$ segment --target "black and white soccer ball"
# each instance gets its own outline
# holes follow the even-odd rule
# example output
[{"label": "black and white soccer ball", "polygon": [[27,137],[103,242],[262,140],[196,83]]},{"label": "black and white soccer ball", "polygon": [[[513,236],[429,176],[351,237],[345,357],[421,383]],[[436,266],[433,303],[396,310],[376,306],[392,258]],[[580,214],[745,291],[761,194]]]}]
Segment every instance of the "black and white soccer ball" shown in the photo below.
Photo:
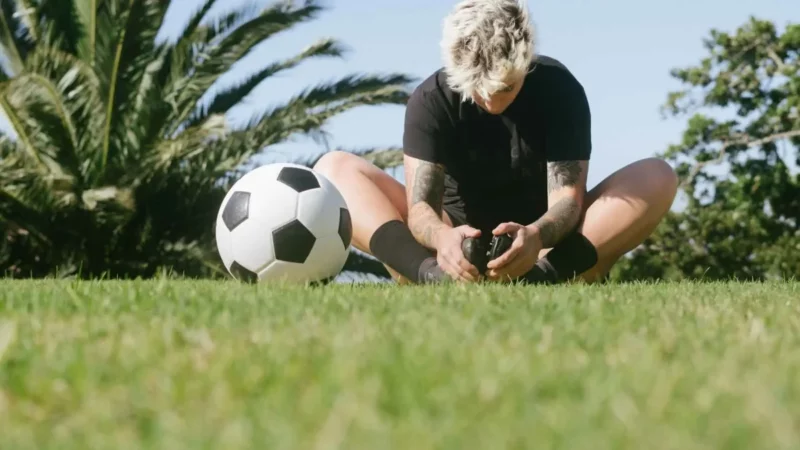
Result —
[{"label": "black and white soccer ball", "polygon": [[249,282],[282,281],[308,283],[329,281],[341,272],[348,256],[352,234],[351,218],[343,196],[329,180],[318,172],[303,166],[285,163],[263,165],[251,171],[235,182],[222,201],[216,221],[216,241],[219,254],[229,273],[236,279]]}]

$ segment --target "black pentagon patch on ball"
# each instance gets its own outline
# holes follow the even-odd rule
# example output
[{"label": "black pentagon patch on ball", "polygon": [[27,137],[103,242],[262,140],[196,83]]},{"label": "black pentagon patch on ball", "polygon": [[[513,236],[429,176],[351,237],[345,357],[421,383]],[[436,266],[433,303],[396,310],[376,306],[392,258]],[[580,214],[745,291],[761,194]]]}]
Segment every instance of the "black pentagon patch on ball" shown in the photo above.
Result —
[{"label": "black pentagon patch on ball", "polygon": [[314,173],[306,169],[294,167],[285,167],[280,170],[277,180],[294,189],[296,192],[301,193],[308,190],[319,188],[320,185]]},{"label": "black pentagon patch on ball", "polygon": [[351,217],[348,209],[344,208],[340,208],[340,213],[338,229],[338,233],[340,237],[345,248],[346,248],[350,245],[352,237],[352,226]]},{"label": "black pentagon patch on ball", "polygon": [[237,262],[234,261],[231,266],[230,271],[237,280],[242,281],[248,283],[254,283],[258,281],[258,275],[255,273],[242,266]]},{"label": "black pentagon patch on ball", "polygon": [[232,194],[227,203],[222,214],[222,219],[229,231],[233,231],[236,227],[245,221],[248,217],[250,193],[238,191]]},{"label": "black pentagon patch on ball", "polygon": [[297,219],[276,229],[272,232],[273,236],[273,244],[276,259],[281,261],[297,263],[304,263],[308,257],[312,250],[316,240],[315,236]]}]

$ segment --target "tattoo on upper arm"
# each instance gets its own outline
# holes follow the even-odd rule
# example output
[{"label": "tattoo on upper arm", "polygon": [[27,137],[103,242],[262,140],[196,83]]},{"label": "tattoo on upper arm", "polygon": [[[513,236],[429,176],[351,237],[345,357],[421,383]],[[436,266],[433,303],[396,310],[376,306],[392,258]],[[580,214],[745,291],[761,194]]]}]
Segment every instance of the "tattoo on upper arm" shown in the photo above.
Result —
[{"label": "tattoo on upper arm", "polygon": [[441,215],[444,192],[444,169],[439,165],[426,162],[420,162],[415,171],[414,183],[412,187],[410,204],[412,206],[420,202],[424,202],[428,204],[438,216]]},{"label": "tattoo on upper arm", "polygon": [[548,194],[563,187],[571,187],[576,185],[580,180],[582,168],[579,161],[572,160],[562,161],[551,162],[547,164],[548,182]]}]

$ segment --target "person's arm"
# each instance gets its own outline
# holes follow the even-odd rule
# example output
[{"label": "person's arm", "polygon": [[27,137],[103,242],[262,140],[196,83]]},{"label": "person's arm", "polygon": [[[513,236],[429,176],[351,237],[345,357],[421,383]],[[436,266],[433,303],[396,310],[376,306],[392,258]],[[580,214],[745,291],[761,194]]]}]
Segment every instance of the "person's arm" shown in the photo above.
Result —
[{"label": "person's arm", "polygon": [[582,215],[586,190],[588,169],[591,152],[591,120],[589,104],[583,88],[573,76],[562,76],[554,89],[546,137],[548,210],[543,216],[530,225],[530,229],[539,237],[542,248],[552,248],[577,227]]},{"label": "person's arm", "polygon": [[431,249],[435,249],[438,236],[441,231],[451,228],[441,220],[444,189],[444,168],[439,164],[414,158],[406,155],[404,161],[408,210],[408,225],[415,238],[423,245]]},{"label": "person's arm", "polygon": [[451,228],[441,220],[445,173],[442,160],[446,146],[451,145],[452,135],[444,114],[434,98],[429,97],[420,91],[415,91],[411,96],[406,106],[403,139],[405,180],[408,215],[407,224],[415,238],[423,245],[431,249],[436,249],[437,239],[441,231]]},{"label": "person's arm", "polygon": [[576,228],[581,216],[586,189],[588,166],[588,160],[550,161],[547,166],[548,180],[548,211],[531,225],[531,229],[538,237],[541,243],[541,248],[552,248],[564,237]]}]

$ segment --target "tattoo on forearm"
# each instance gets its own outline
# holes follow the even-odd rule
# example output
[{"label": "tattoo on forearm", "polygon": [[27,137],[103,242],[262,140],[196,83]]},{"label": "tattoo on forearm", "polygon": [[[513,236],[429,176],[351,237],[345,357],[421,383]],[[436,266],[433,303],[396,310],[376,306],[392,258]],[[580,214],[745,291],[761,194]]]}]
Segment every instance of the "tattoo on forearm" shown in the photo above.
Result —
[{"label": "tattoo on forearm", "polygon": [[419,209],[414,220],[410,222],[410,229],[415,238],[423,245],[429,248],[433,249],[435,245],[434,239],[437,232],[438,232],[445,226],[442,222],[440,218],[434,216],[429,207],[424,211]]},{"label": "tattoo on forearm", "polygon": [[557,244],[562,238],[572,231],[577,226],[580,216],[581,208],[577,201],[571,197],[566,197],[558,202],[544,215],[533,224],[539,229],[539,233],[543,248],[551,248]]},{"label": "tattoo on forearm", "polygon": [[579,162],[580,161],[571,160],[567,161],[550,162],[547,167],[548,177],[548,193],[550,193],[561,188],[574,186],[579,182],[582,169]]},{"label": "tattoo on forearm", "polygon": [[434,238],[436,234],[444,225],[441,219],[444,190],[444,170],[440,165],[424,162],[419,164],[414,173],[413,185],[411,187],[409,213],[409,226],[412,233],[420,243],[430,248],[434,248]]},{"label": "tattoo on forearm", "polygon": [[435,164],[429,163],[420,163],[415,171],[414,182],[411,194],[411,205],[413,206],[420,202],[426,202],[437,214],[441,214],[442,205],[444,193],[444,172],[443,168]]}]

